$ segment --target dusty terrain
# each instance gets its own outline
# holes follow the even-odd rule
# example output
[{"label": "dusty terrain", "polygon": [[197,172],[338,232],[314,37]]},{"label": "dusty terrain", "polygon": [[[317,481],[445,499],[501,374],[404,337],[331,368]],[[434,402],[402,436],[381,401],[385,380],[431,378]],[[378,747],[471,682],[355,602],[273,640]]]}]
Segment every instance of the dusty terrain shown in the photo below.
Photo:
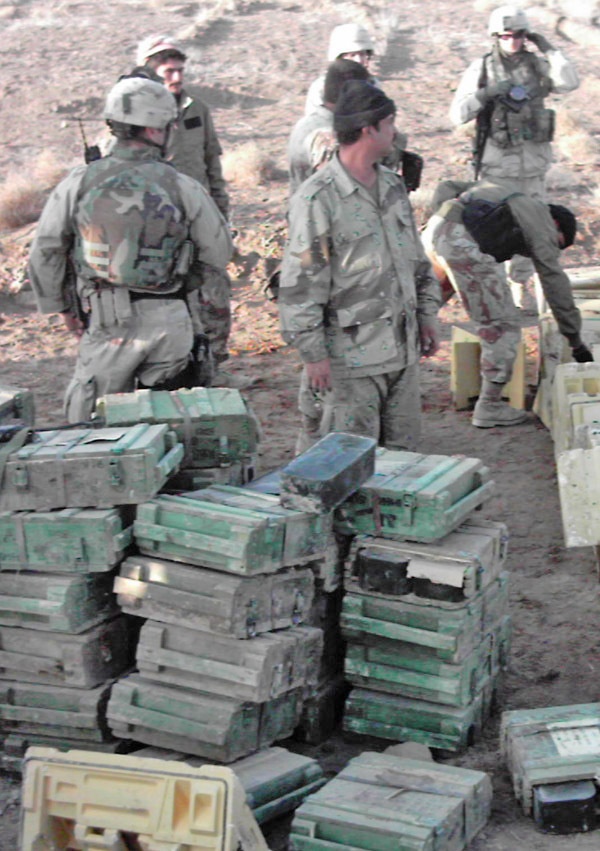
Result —
[{"label": "dusty terrain", "polygon": [[[300,369],[294,352],[283,347],[277,332],[276,311],[262,296],[265,258],[276,256],[284,234],[284,208],[287,191],[285,148],[290,128],[301,114],[307,84],[324,68],[327,38],[333,25],[353,18],[365,21],[377,35],[380,52],[379,76],[398,107],[398,126],[409,134],[410,146],[426,158],[425,195],[441,177],[468,177],[469,141],[465,133],[453,131],[446,116],[450,97],[465,64],[485,50],[486,5],[444,0],[396,3],[266,2],[177,3],[167,8],[155,0],[114,0],[109,4],[40,0],[0,1],[4,71],[1,84],[0,171],[29,170],[42,153],[50,151],[68,166],[82,159],[81,145],[74,117],[90,119],[85,128],[89,138],[101,133],[100,113],[103,96],[116,77],[132,65],[135,41],[151,32],[167,31],[184,38],[189,55],[189,78],[202,84],[226,153],[253,139],[273,164],[269,177],[260,183],[231,183],[233,219],[239,233],[234,275],[235,326],[230,370],[260,379],[247,394],[264,427],[260,470],[269,470],[291,457],[296,428],[295,395]],[[459,306],[453,301],[441,311],[445,341],[439,354],[423,364],[425,428],[421,451],[481,457],[492,470],[497,484],[496,496],[484,507],[484,515],[507,522],[511,536],[509,562],[514,629],[513,652],[502,695],[503,709],[599,701],[600,643],[597,570],[593,550],[564,548],[551,437],[537,418],[515,429],[476,430],[470,424],[470,413],[452,410],[449,388],[449,335],[452,322],[469,326]],[[579,90],[555,101],[562,111],[552,179],[553,197],[572,206],[580,218],[580,237],[564,260],[570,266],[599,263],[597,170],[600,126],[600,55],[592,35],[572,42],[552,32],[547,15],[540,12],[541,30],[576,61],[583,79]],[[61,421],[61,396],[73,363],[75,347],[56,317],[40,317],[23,296],[17,300],[8,291],[20,282],[31,228],[3,233],[0,273],[0,382],[34,388],[40,425]],[[492,820],[472,846],[475,851],[593,850],[600,848],[600,832],[566,838],[541,835],[519,811],[499,755],[496,718],[481,741],[455,762],[491,772],[495,793]],[[19,784],[0,777],[0,850],[9,851],[17,847]],[[333,772],[361,748],[338,737],[311,751]],[[535,379],[536,319],[524,316],[531,382]],[[283,848],[282,828],[272,842]]]}]

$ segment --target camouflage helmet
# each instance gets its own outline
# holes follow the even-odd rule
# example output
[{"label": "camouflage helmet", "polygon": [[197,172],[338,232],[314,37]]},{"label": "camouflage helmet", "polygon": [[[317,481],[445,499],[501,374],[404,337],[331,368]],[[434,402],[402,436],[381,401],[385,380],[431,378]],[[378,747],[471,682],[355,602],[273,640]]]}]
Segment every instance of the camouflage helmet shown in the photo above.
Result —
[{"label": "camouflage helmet", "polygon": [[513,5],[505,5],[492,10],[488,24],[488,34],[492,36],[500,33],[507,32],[530,31],[530,25],[527,17],[525,13],[520,7]]},{"label": "camouflage helmet", "polygon": [[174,97],[162,84],[140,77],[126,77],[119,81],[108,94],[105,106],[104,115],[105,119],[129,125],[159,129],[164,129],[170,122],[174,121],[177,115],[177,107]]},{"label": "camouflage helmet", "polygon": [[338,25],[331,32],[328,51],[328,61],[331,62],[338,58],[345,53],[351,53],[365,50],[373,52],[374,48],[374,42],[367,30],[361,26],[353,23]]}]

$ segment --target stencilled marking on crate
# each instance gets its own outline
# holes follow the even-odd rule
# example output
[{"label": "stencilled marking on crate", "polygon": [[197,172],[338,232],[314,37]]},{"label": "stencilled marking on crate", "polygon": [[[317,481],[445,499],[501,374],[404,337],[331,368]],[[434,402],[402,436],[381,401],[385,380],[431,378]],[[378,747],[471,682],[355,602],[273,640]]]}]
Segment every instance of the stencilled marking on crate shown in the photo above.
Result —
[{"label": "stencilled marking on crate", "polygon": [[550,735],[559,755],[564,757],[577,756],[586,756],[592,754],[600,754],[600,731],[597,719],[583,719],[579,721],[557,722],[548,725]]}]

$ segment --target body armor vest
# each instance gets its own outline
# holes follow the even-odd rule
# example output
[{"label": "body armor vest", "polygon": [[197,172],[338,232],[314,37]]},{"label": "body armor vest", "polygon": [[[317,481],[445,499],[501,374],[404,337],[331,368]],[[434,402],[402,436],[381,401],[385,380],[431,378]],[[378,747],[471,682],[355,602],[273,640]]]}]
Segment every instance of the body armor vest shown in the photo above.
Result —
[{"label": "body armor vest", "polygon": [[168,291],[181,244],[187,237],[188,225],[174,169],[156,160],[124,160],[108,157],[90,164],[82,182],[75,210],[75,237],[73,259],[78,276],[92,281],[141,290]]},{"label": "body armor vest", "polygon": [[538,57],[529,51],[523,51],[509,61],[500,55],[500,50],[495,49],[484,57],[482,73],[481,87],[510,78],[514,87],[521,87],[526,96],[523,100],[514,100],[509,95],[496,99],[491,115],[489,136],[498,147],[505,148],[518,145],[525,141],[543,143],[552,141],[554,130],[554,111],[544,107],[544,99],[551,91],[551,80],[544,72]]}]

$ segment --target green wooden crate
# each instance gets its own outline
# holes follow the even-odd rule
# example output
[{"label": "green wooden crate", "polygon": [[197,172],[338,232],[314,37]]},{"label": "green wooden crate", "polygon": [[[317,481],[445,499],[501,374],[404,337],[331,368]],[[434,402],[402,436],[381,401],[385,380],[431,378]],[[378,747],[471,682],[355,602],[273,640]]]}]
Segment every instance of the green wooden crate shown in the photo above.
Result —
[{"label": "green wooden crate", "polygon": [[122,560],[133,539],[132,518],[128,519],[125,509],[86,509],[70,508],[48,512],[0,512],[0,570],[33,570],[46,572],[85,573],[109,571]]},{"label": "green wooden crate", "polygon": [[471,519],[437,542],[425,543],[396,541],[388,538],[360,535],[355,538],[346,565],[345,585],[348,590],[397,595],[412,593],[423,597],[458,602],[475,596],[502,572],[506,554],[508,535],[505,524],[492,521],[477,521]]},{"label": "green wooden crate", "polygon": [[243,575],[270,573],[282,568],[285,536],[285,520],[281,517],[261,512],[221,505],[190,498],[164,495],[138,506],[134,527],[134,538],[142,553]]},{"label": "green wooden crate", "polygon": [[53,735],[31,734],[25,735],[12,733],[5,738],[0,751],[0,767],[3,772],[14,774],[22,774],[26,752],[31,747],[41,747],[54,748],[61,751],[78,750],[91,750],[102,753],[113,754],[129,753],[132,748],[132,743],[122,740],[108,737],[108,741],[98,742],[90,742],[69,736],[61,738]]},{"label": "green wooden crate", "polygon": [[317,513],[328,512],[340,504],[373,474],[374,468],[376,443],[373,439],[361,436],[337,432],[328,434],[303,453],[295,458],[281,469],[279,479],[281,504],[290,508]]},{"label": "green wooden crate", "polygon": [[418,742],[433,748],[451,751],[462,751],[474,743],[480,736],[483,722],[483,699],[481,691],[467,707],[454,707],[358,688],[353,688],[346,702],[343,720],[343,730],[357,734],[399,742],[406,741]]},{"label": "green wooden crate", "polygon": [[597,778],[600,761],[600,703],[592,703],[503,712],[500,736],[502,752],[512,776],[515,795],[526,813],[531,813],[533,804],[533,791],[536,786]]},{"label": "green wooden crate", "polygon": [[4,732],[13,732],[22,735],[50,735],[60,738],[69,738],[95,742],[105,741],[108,737],[106,722],[106,708],[111,686],[107,684],[90,689],[71,688],[62,686],[23,683],[16,681],[1,681],[0,686],[0,726]]},{"label": "green wooden crate", "polygon": [[441,795],[459,798],[464,802],[464,843],[468,845],[485,825],[490,817],[492,801],[492,786],[489,776],[485,773],[451,765],[403,758],[389,753],[364,752],[351,760],[338,776],[343,779],[369,784],[385,786],[403,790],[411,789],[433,795]]},{"label": "green wooden crate", "polygon": [[136,653],[138,670],[145,679],[221,696],[261,703],[294,689],[316,686],[322,649],[322,632],[316,628],[302,627],[270,633],[247,640],[215,635],[181,626],[163,624],[155,621],[146,621],[141,631]]},{"label": "green wooden crate", "polygon": [[458,456],[424,455],[416,453],[381,449],[377,453],[374,475],[369,479],[336,510],[335,527],[344,533],[358,533],[417,541],[432,542],[444,537],[456,528],[493,493],[495,486],[490,477],[490,470],[477,459]]},{"label": "green wooden crate", "polygon": [[360,641],[365,636],[374,636],[415,645],[435,650],[439,658],[455,664],[461,661],[479,645],[484,635],[482,627],[483,603],[481,596],[462,604],[456,604],[451,608],[444,608],[422,598],[403,598],[391,599],[361,594],[349,593],[344,598],[340,621],[344,637],[350,642]]},{"label": "green wooden crate", "polygon": [[228,763],[257,751],[291,734],[297,722],[301,706],[301,698],[297,690],[263,704],[242,701],[202,693],[174,686],[158,685],[135,674],[118,681],[113,688],[107,710],[108,723],[113,735],[152,745],[182,751],[208,760]]},{"label": "green wooden crate", "polygon": [[334,849],[372,849],[376,851],[388,851],[392,849],[419,849],[423,851],[461,851],[464,847],[464,805],[462,800],[446,795],[436,795],[406,788],[401,794],[392,786],[383,786],[343,779],[337,776],[305,801],[296,812],[290,832],[291,847],[297,851],[322,851]]},{"label": "green wooden crate", "polygon": [[140,424],[132,427],[46,431],[34,433],[34,440],[8,456],[4,470],[3,486],[0,492],[0,510],[13,511],[31,510],[35,511],[69,507],[109,507],[143,502],[154,496],[178,466],[183,456],[183,447],[165,425]]},{"label": "green wooden crate", "polygon": [[81,688],[91,688],[119,675],[132,666],[134,659],[134,632],[131,619],[119,614],[80,634],[32,630],[20,627],[0,627],[0,679],[4,679]]},{"label": "green wooden crate", "polygon": [[389,641],[384,644],[375,640],[358,644],[351,642],[347,646],[344,670],[349,682],[359,687],[452,706],[465,707],[469,705],[491,673],[492,638],[488,635],[467,657],[457,664],[449,664],[434,658],[424,648],[406,646],[401,650],[397,648],[395,642]]},{"label": "green wooden crate", "polygon": [[185,497],[260,513],[282,519],[284,526],[284,538],[282,562],[283,566],[298,565],[325,558],[328,548],[331,544],[333,519],[331,513],[317,514],[286,508],[281,505],[277,496],[253,492],[246,489],[222,485],[214,485],[193,493],[186,493]]},{"label": "green wooden crate", "polygon": [[18,573],[0,572],[0,625],[33,629],[75,633],[81,633],[117,613],[117,601],[112,591],[113,577],[107,573],[79,576],[23,572]]},{"label": "green wooden crate", "polygon": [[259,576],[239,576],[161,559],[152,559],[139,554],[124,560],[120,567],[120,575],[115,578],[114,588],[119,606],[127,613],[167,623],[184,624],[189,627],[244,639],[273,630],[309,622],[314,589],[314,581],[310,567],[290,568],[273,575]]},{"label": "green wooden crate", "polygon": [[130,393],[106,395],[98,400],[96,410],[108,426],[130,426],[138,423],[165,424],[177,433],[177,439],[185,446],[184,468],[217,467],[246,459],[256,452],[259,439],[257,421],[237,389],[196,387],[171,391],[140,390]]}]

